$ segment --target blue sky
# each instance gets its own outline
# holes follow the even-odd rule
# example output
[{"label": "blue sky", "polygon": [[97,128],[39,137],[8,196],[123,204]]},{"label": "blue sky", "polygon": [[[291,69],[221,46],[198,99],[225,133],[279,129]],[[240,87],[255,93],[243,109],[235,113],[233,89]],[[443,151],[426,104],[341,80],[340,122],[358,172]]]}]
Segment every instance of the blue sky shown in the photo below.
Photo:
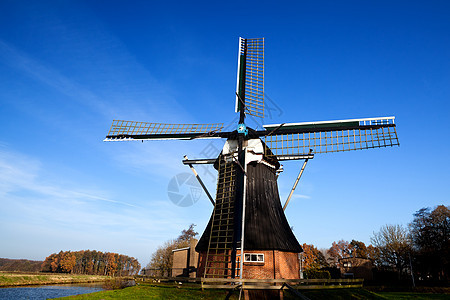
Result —
[{"label": "blue sky", "polygon": [[[191,171],[181,163],[182,157],[201,158],[204,151],[222,147],[221,141],[119,142],[102,142],[113,119],[175,123],[230,123],[235,119],[234,106],[238,37],[265,37],[265,93],[273,100],[275,111],[264,120],[265,124],[370,117],[395,116],[401,147],[319,155],[310,161],[287,211],[287,217],[299,241],[326,248],[339,239],[370,241],[370,236],[384,224],[408,224],[417,209],[449,203],[450,59],[450,5],[448,1],[334,1],[228,2],[94,1],[22,1],[2,0],[0,7],[0,257],[42,260],[54,251],[90,249],[117,252],[138,258],[144,267],[157,246],[176,236],[191,223],[197,224],[197,231],[203,232],[213,207],[204,195],[190,207],[180,207],[170,202],[167,192],[169,182],[175,175]],[[284,163],[285,172],[280,176],[279,184],[282,201],[286,198],[302,163],[297,161]],[[215,181],[210,169],[198,169],[210,191],[215,193]]]}]

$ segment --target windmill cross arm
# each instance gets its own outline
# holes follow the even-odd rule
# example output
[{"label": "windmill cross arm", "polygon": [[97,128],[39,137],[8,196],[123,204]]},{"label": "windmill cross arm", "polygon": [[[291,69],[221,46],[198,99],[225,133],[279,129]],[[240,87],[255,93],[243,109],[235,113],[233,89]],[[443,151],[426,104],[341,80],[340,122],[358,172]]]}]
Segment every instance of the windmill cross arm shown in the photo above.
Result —
[{"label": "windmill cross arm", "polygon": [[201,164],[214,164],[216,160],[215,158],[213,159],[187,159],[187,158],[182,161],[184,165]]},{"label": "windmill cross arm", "polygon": [[368,125],[346,124],[347,125],[332,126],[334,125],[324,126],[298,127],[290,126],[292,127],[284,127],[271,134],[266,130],[261,130],[256,132],[258,136],[262,137],[269,136],[274,136],[286,134],[307,133],[314,133],[335,131],[348,130],[367,130],[374,129],[391,127],[395,127],[395,124],[372,125]]},{"label": "windmill cross arm", "polygon": [[214,134],[210,135],[206,135],[203,133],[188,133],[184,134],[159,134],[137,135],[116,135],[112,136],[108,135],[103,141],[128,141],[133,140],[137,141],[150,140],[190,140],[200,138],[198,139],[218,138],[222,138]]},{"label": "windmill cross arm", "polygon": [[213,206],[215,206],[215,202],[211,195],[206,187],[195,169],[192,164],[192,161],[189,160],[186,154],[184,157],[183,163],[188,165],[194,174],[194,175],[203,189],[204,191],[207,195],[209,199]]},{"label": "windmill cross arm", "polygon": [[207,124],[176,124],[154,123],[130,121],[118,120],[114,120],[104,141],[143,140],[168,140],[179,139],[186,140],[200,138],[221,138],[216,133],[220,133],[223,128],[223,123]]},{"label": "windmill cross arm", "polygon": [[301,160],[312,159],[314,158],[314,154],[287,154],[285,155],[277,155],[277,159],[280,161],[293,160]]},{"label": "windmill cross arm", "polygon": [[263,126],[266,130],[256,132],[257,135],[263,138],[265,143],[272,150],[272,155],[276,156],[279,160],[295,159],[299,155],[306,155],[311,148],[315,154],[377,148],[399,145],[397,134],[394,121],[396,117],[385,117],[383,118],[372,118],[341,120],[317,122],[289,123]]},{"label": "windmill cross arm", "polygon": [[267,130],[258,131],[259,136],[265,136],[274,134],[293,133],[315,132],[324,131],[346,130],[359,129],[365,129],[385,127],[395,127],[395,117],[383,117],[379,118],[367,118],[355,119],[337,120],[327,121],[311,122],[291,123],[287,123],[266,125],[262,126]]}]

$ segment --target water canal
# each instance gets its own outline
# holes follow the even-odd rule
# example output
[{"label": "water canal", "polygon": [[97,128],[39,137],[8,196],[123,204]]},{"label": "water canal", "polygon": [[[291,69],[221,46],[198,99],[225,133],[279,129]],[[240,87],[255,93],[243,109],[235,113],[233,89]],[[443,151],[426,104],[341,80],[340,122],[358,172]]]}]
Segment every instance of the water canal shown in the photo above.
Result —
[{"label": "water canal", "polygon": [[0,288],[0,299],[11,300],[39,300],[63,297],[74,295],[84,294],[91,293],[104,290],[102,287],[102,285],[97,283],[98,284],[78,284],[56,285],[47,285],[43,286],[4,288]]}]

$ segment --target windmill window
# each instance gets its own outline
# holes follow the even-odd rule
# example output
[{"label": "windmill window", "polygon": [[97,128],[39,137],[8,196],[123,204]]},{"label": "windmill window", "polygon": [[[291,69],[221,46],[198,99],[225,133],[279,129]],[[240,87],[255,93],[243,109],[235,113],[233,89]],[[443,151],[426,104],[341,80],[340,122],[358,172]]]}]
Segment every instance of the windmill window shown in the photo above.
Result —
[{"label": "windmill window", "polygon": [[351,262],[344,262],[343,265],[343,267],[351,268],[352,264],[351,266]]},{"label": "windmill window", "polygon": [[264,263],[264,254],[259,254],[247,253],[244,258],[244,262],[255,262]]}]

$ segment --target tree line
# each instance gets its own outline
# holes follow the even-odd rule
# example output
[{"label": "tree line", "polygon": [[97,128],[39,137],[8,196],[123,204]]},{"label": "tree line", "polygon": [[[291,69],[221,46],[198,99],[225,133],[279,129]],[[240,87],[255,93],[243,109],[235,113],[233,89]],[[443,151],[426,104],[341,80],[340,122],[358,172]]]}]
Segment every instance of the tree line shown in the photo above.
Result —
[{"label": "tree line", "polygon": [[0,258],[0,271],[11,271],[32,272],[39,272],[41,268],[43,261],[35,261],[23,259],[12,259]]},{"label": "tree line", "polygon": [[41,265],[41,272],[63,273],[82,274],[97,275],[120,276],[129,276],[138,274],[140,270],[141,266],[137,259],[124,255],[108,252],[104,253],[100,251],[92,250],[82,250],[80,251],[62,251],[49,255]]},{"label": "tree line", "polygon": [[315,274],[312,276],[322,276],[319,271],[324,271],[328,272],[339,267],[339,259],[353,257],[370,259],[377,271],[392,272],[397,273],[397,279],[405,279],[412,276],[418,280],[449,282],[450,276],[450,206],[439,205],[433,209],[429,208],[423,208],[416,212],[412,221],[407,227],[400,225],[383,225],[378,232],[374,232],[369,247],[360,241],[353,240],[349,242],[344,240],[333,242],[329,249],[318,249],[313,245],[303,244],[302,263],[303,268],[306,273]]},{"label": "tree line", "polygon": [[[301,254],[302,268],[308,278],[328,278],[341,276],[339,269],[339,260],[345,258],[361,258],[371,260],[375,271],[384,275],[394,274],[398,280],[410,278],[412,274],[417,280],[448,282],[450,275],[450,206],[439,205],[433,209],[429,208],[422,208],[415,213],[412,221],[408,226],[396,225],[384,225],[370,238],[371,244],[366,246],[364,242],[355,240],[348,241],[342,240],[333,242],[329,249],[318,249],[312,244],[302,244],[303,250]],[[169,276],[172,266],[173,257],[172,250],[189,246],[189,242],[198,234],[194,229],[195,225],[191,224],[187,230],[183,230],[178,238],[168,241],[157,249],[152,255],[150,262],[144,271],[156,276]]]}]

